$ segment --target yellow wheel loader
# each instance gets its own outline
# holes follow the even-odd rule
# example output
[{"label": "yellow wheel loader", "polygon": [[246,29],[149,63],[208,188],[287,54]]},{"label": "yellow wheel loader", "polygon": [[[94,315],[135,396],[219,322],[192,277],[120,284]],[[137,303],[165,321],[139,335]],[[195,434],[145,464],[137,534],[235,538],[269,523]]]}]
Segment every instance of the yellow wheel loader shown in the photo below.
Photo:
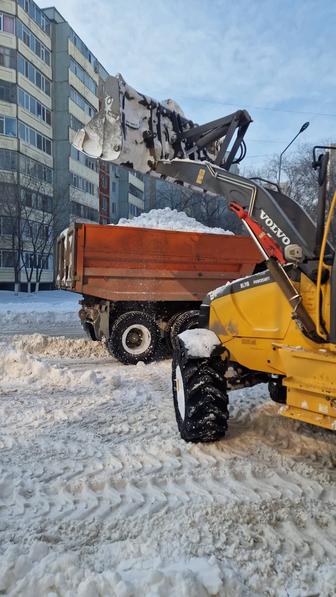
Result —
[{"label": "yellow wheel loader", "polygon": [[304,209],[284,193],[276,184],[258,179],[247,179],[232,172],[232,165],[242,160],[246,151],[244,136],[252,120],[246,111],[242,110],[200,126],[187,119],[175,103],[170,100],[161,103],[135,91],[121,78],[110,77],[105,83],[105,98],[100,111],[77,135],[74,142],[75,146],[89,155],[205,192],[227,198],[232,209],[242,221],[257,244],[264,259],[265,269],[253,275],[218,288],[205,297],[200,312],[200,328],[182,333],[179,337],[173,360],[173,394],[177,422],[182,438],[188,441],[213,441],[225,435],[228,418],[228,390],[264,382],[268,383],[271,398],[280,404],[280,414],[336,431],[336,269],[335,250],[328,239],[336,202],[335,195],[326,214],[328,150],[317,156],[318,147],[314,148],[314,166],[317,171],[320,188],[316,223],[311,220]]}]

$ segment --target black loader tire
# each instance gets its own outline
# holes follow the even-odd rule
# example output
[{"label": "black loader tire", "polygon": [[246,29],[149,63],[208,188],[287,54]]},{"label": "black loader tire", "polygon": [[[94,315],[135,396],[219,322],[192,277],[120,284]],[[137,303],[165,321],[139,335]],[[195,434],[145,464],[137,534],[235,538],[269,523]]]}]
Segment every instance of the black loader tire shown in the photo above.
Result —
[{"label": "black loader tire", "polygon": [[225,375],[226,364],[218,357],[212,357],[208,359],[194,359],[184,360],[178,347],[174,352],[172,375],[173,396],[176,419],[181,438],[188,442],[214,442],[225,436],[229,416],[228,407],[228,400]]},{"label": "black loader tire", "polygon": [[176,318],[171,327],[170,332],[170,340],[173,351],[177,346],[177,336],[184,331],[194,329],[199,327],[199,310],[190,310],[182,313]]},{"label": "black loader tire", "polygon": [[282,385],[282,383],[281,379],[276,379],[278,380],[273,380],[269,381],[268,386],[270,396],[271,400],[280,404],[286,404],[287,398],[287,389],[286,387]]},{"label": "black loader tire", "polygon": [[124,364],[136,364],[141,361],[146,363],[154,359],[159,345],[160,335],[160,331],[154,319],[150,314],[139,311],[129,311],[119,316],[114,322],[111,329],[110,337],[108,341],[108,351],[116,358]]}]

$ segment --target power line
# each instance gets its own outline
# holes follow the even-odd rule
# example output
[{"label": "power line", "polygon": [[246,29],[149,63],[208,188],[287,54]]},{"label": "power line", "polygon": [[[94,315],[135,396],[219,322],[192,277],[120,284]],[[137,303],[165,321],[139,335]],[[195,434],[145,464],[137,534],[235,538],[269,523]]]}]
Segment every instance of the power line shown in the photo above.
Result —
[{"label": "power line", "polygon": [[[270,108],[258,106],[256,106],[249,104],[245,104],[247,108],[250,108],[263,111],[267,111],[283,113],[297,114],[311,116],[316,116],[329,117],[336,118],[336,113],[322,113],[310,111],[287,110],[285,109]],[[201,102],[203,103],[224,105],[225,106],[237,107],[241,102],[233,103],[225,102],[221,100],[215,100],[193,97],[184,96],[180,96],[181,100]]]},{"label": "power line", "polygon": [[267,153],[269,154],[252,155],[248,155],[244,158],[244,162],[247,159],[255,158],[259,158],[272,156],[275,154],[271,153]]},{"label": "power line", "polygon": [[247,140],[249,144],[251,142],[260,143],[258,142],[263,143],[285,143],[288,141],[282,140],[275,140],[253,139],[248,138]]}]

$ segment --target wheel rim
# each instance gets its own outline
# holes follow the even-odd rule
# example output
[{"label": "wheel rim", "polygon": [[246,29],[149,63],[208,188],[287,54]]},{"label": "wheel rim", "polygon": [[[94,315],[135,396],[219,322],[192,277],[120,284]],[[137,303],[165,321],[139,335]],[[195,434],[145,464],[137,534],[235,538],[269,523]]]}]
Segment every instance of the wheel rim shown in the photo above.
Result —
[{"label": "wheel rim", "polygon": [[147,327],[143,325],[139,324],[135,324],[127,327],[123,333],[121,340],[123,348],[127,353],[134,355],[138,355],[143,353],[147,351],[151,344],[151,335]]},{"label": "wheel rim", "polygon": [[182,420],[184,420],[185,416],[185,397],[183,380],[180,366],[177,366],[175,376],[176,374],[176,392],[178,409]]}]

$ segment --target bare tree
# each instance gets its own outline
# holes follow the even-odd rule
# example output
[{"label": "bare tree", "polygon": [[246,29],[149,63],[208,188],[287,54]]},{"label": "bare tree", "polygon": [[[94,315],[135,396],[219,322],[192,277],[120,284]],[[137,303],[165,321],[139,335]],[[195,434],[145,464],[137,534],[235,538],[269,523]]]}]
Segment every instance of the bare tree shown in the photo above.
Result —
[{"label": "bare tree", "polygon": [[[317,179],[317,174],[312,165],[313,160],[312,145],[305,144],[299,146],[296,152],[283,159],[282,164],[282,182],[281,187],[285,193],[300,204],[304,208],[314,221],[316,220],[319,191]],[[245,171],[244,175],[248,177],[260,176],[271,181],[276,182],[278,177],[279,158],[275,156],[261,168],[257,170],[251,170]],[[336,189],[336,155],[336,151],[331,151],[330,156],[330,165],[328,173],[328,194],[327,199],[330,204],[333,193]],[[335,221],[332,230],[332,236],[336,239]],[[326,142],[320,144],[328,146],[331,144]]]},{"label": "bare tree", "polygon": [[16,174],[12,173],[4,173],[0,180],[0,213],[2,217],[3,253],[6,257],[6,266],[13,268],[14,278],[14,290],[17,294],[20,290],[21,276],[21,272],[24,266],[21,258],[23,246],[22,221],[22,200],[19,187],[17,184]]},{"label": "bare tree", "polygon": [[176,209],[179,211],[183,211],[191,215],[195,204],[195,193],[186,187],[176,184],[163,181],[157,181],[156,186],[156,203],[158,208],[170,207],[172,209]]},{"label": "bare tree", "polygon": [[23,218],[23,232],[25,239],[29,244],[29,249],[27,252],[27,247],[23,247],[22,260],[24,264],[28,285],[29,292],[32,279],[35,279],[35,292],[38,292],[43,272],[50,269],[50,262],[57,236],[60,231],[64,217],[65,203],[63,194],[57,194],[52,197],[46,194],[46,184],[40,181],[36,180],[30,183],[29,190],[25,189],[25,199],[22,212]]},{"label": "bare tree", "polygon": [[[316,217],[316,210],[318,199],[318,192],[317,175],[312,166],[313,157],[312,150],[312,145],[305,144],[299,146],[296,152],[287,157],[283,158],[282,165],[282,182],[281,186],[284,192],[304,207],[312,217]],[[258,170],[248,169],[243,174],[248,177],[257,176],[276,182],[278,177],[279,165],[279,160],[278,156],[274,156]],[[334,172],[332,176],[333,180],[330,181],[332,187],[335,187],[336,177]]]},{"label": "bare tree", "polygon": [[14,288],[16,293],[20,290],[21,274],[24,270],[28,293],[31,292],[32,281],[35,281],[35,291],[38,292],[43,272],[51,266],[50,262],[56,238],[60,230],[64,216],[64,204],[63,195],[51,196],[47,193],[50,188],[45,182],[31,176],[24,175],[24,186],[18,185],[14,174],[11,182],[5,181],[0,181],[1,189],[0,212],[7,228],[2,233],[10,238],[10,244],[12,255],[11,263],[14,273]]},{"label": "bare tree", "polygon": [[229,210],[228,202],[225,198],[216,196],[202,191],[198,192],[192,189],[176,184],[158,181],[156,191],[156,204],[158,208],[168,207],[182,211],[195,218],[200,222],[210,227],[222,227],[236,233],[242,233],[242,227],[240,222],[236,216]]}]

